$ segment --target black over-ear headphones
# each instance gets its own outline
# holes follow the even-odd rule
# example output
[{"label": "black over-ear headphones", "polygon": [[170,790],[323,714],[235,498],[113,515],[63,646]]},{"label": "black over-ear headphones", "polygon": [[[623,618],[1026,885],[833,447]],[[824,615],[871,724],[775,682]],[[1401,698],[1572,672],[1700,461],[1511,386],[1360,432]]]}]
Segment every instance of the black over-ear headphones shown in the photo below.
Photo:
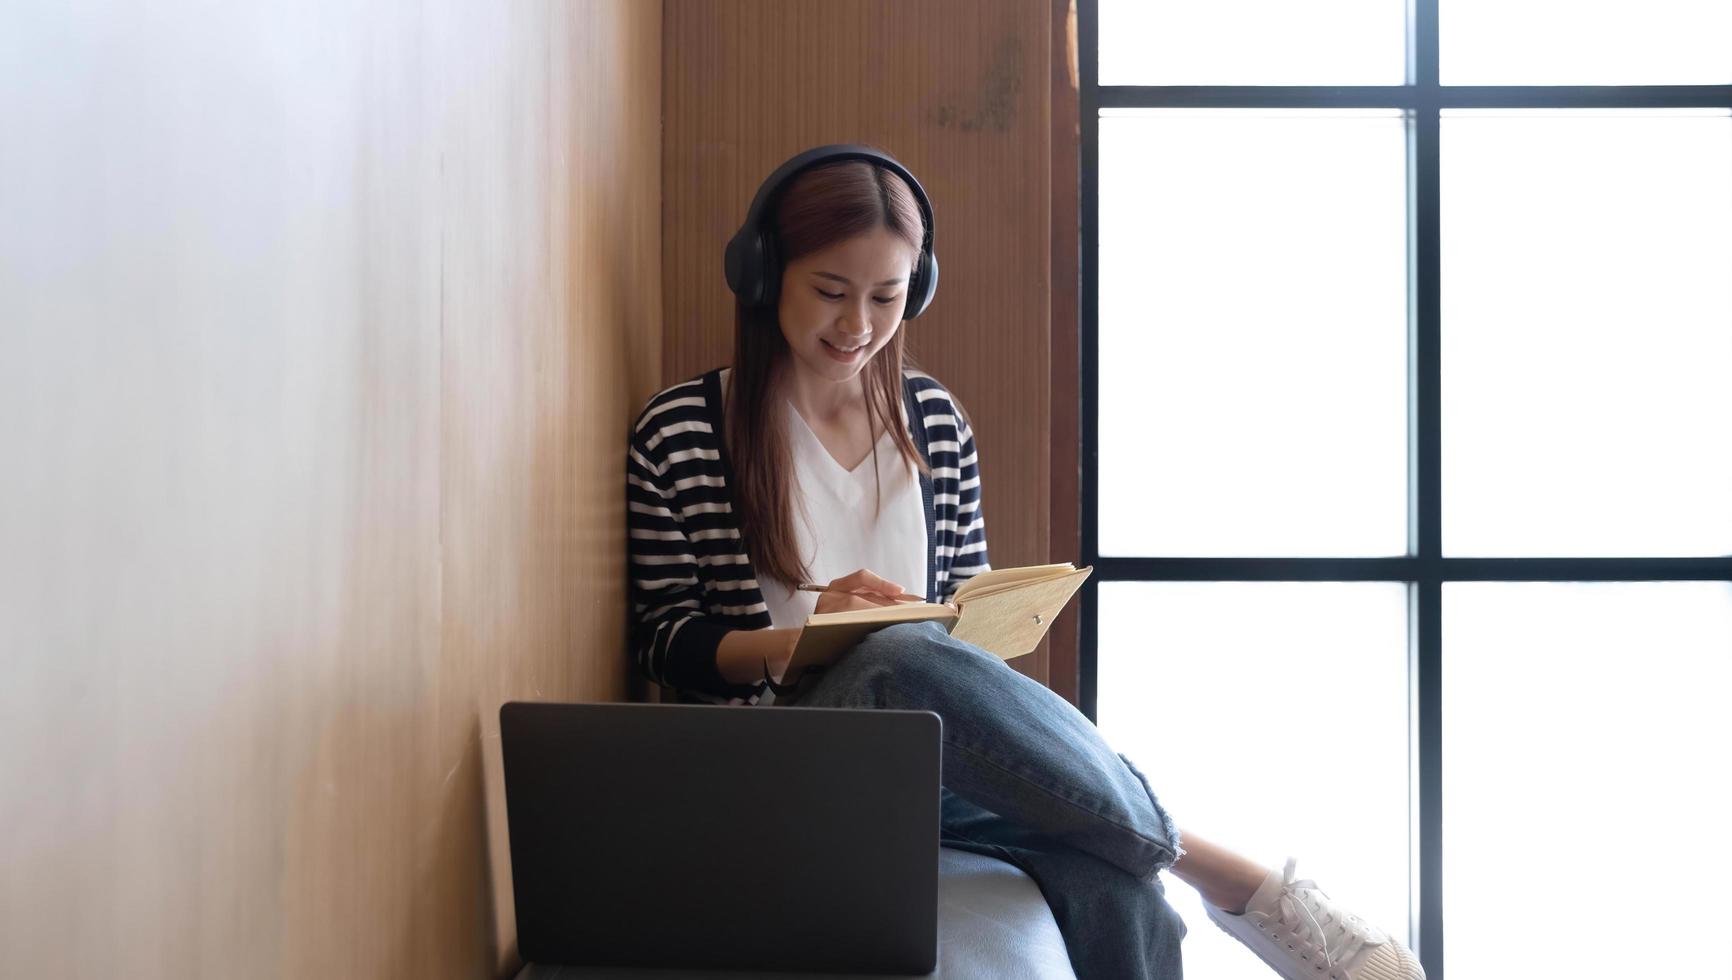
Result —
[{"label": "black over-ear headphones", "polygon": [[813,148],[799,154],[782,164],[763,182],[750,205],[744,224],[725,246],[724,269],[729,287],[744,304],[751,307],[775,307],[779,300],[781,262],[773,226],[773,207],[779,193],[798,173],[823,164],[849,160],[864,160],[886,168],[901,177],[911,188],[921,210],[924,226],[923,243],[908,284],[904,319],[913,319],[926,309],[935,294],[939,267],[933,250],[934,226],[931,204],[923,188],[910,171],[889,155],[862,145],[835,144]]}]

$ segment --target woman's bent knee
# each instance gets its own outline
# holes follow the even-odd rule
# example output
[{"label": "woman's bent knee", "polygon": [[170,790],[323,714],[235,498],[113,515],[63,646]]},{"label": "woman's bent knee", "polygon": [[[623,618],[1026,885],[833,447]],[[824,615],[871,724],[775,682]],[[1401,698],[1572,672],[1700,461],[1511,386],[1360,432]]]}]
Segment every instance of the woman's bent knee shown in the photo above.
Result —
[{"label": "woman's bent knee", "polygon": [[938,623],[920,622],[916,623],[899,623],[871,633],[858,644],[852,654],[878,660],[900,661],[929,656],[945,643],[947,636]]},{"label": "woman's bent knee", "polygon": [[957,651],[949,648],[954,645],[938,623],[898,623],[868,635],[842,659],[839,668],[903,682],[923,683],[934,680],[938,674],[954,670]]}]

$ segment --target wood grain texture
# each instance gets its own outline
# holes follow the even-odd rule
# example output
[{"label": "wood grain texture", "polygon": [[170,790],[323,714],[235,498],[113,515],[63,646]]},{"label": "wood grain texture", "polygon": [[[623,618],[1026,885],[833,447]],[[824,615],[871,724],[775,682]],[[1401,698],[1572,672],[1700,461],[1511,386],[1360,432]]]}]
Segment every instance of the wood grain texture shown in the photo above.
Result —
[{"label": "wood grain texture", "polygon": [[[844,141],[876,145],[895,155],[919,177],[933,201],[942,280],[932,309],[907,326],[914,356],[958,397],[973,421],[981,457],[984,509],[992,558],[1000,566],[1045,563],[1049,553],[1051,240],[1050,71],[1052,14],[1048,0],[827,0],[665,0],[663,24],[664,382],[674,383],[731,359],[734,309],[722,275],[721,253],[761,180],[782,160],[811,145]],[[1046,681],[1045,649],[1015,662],[1019,670]]]},{"label": "wood grain texture", "polygon": [[633,412],[660,382],[660,6],[635,0],[212,5],[179,0],[86,13],[48,0],[23,0],[0,40],[0,461],[0,977],[474,977],[504,974],[515,959],[496,714],[505,699],[612,700],[625,697],[622,443]]},{"label": "wood grain texture", "polygon": [[[1075,0],[1052,0],[1051,133],[1052,178],[1051,399],[1051,516],[1049,552],[1051,560],[1081,563],[1080,468],[1081,464],[1080,395],[1080,113]],[[1079,598],[1057,619],[1049,636],[1049,687],[1075,705],[1079,696]]]}]

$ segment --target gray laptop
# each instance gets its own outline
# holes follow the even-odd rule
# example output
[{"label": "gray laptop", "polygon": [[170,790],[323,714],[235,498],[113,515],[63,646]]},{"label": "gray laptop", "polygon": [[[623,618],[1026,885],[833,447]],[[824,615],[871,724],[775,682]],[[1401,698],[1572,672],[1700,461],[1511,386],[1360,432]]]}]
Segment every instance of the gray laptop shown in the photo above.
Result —
[{"label": "gray laptop", "polygon": [[631,704],[559,704],[511,702],[501,708],[502,745],[519,950],[526,961],[543,963],[923,974],[935,968],[941,721],[933,712]]}]

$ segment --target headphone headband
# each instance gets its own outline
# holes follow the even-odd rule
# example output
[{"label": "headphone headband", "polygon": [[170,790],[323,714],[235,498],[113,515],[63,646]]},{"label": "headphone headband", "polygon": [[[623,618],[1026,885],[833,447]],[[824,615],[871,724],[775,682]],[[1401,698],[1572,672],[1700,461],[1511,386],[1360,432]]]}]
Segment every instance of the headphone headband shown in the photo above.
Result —
[{"label": "headphone headband", "polygon": [[724,272],[730,288],[745,306],[773,307],[779,302],[781,265],[771,213],[781,191],[799,174],[822,165],[852,160],[861,160],[889,170],[908,184],[920,209],[924,228],[920,253],[909,280],[903,319],[913,319],[929,306],[937,284],[937,261],[933,250],[934,222],[930,201],[920,183],[908,169],[886,153],[860,144],[835,144],[811,148],[782,163],[761,185],[748,208],[745,222],[728,243],[724,254]]}]

